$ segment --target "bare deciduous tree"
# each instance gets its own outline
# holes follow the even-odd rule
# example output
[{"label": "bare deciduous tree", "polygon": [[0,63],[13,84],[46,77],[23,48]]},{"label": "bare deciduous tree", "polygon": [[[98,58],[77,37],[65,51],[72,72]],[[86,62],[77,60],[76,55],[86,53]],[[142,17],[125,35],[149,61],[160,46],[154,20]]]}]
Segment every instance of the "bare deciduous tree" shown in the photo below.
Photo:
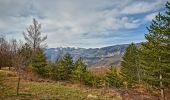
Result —
[{"label": "bare deciduous tree", "polygon": [[17,56],[16,54],[14,58],[15,60],[14,64],[17,71],[18,77],[18,79],[16,91],[17,95],[19,95],[19,89],[21,77],[21,69],[23,65],[23,57],[19,54],[17,54]]},{"label": "bare deciduous tree", "polygon": [[9,40],[8,41],[5,37],[1,36],[0,39],[0,68],[3,67],[9,67],[10,70],[10,67],[14,67],[18,74],[18,78],[17,91],[17,95],[19,94],[19,90],[20,80],[21,79],[20,77],[21,75],[20,76],[21,72],[21,68],[25,67],[24,66],[24,62],[23,58],[26,56],[22,55],[21,56],[20,50],[21,52],[22,43],[20,42],[19,44],[15,39]]},{"label": "bare deciduous tree", "polygon": [[11,52],[11,47],[10,42],[6,40],[4,36],[1,36],[0,39],[0,69],[1,67],[5,67],[9,66],[7,67],[11,66],[12,62],[11,64],[11,57],[12,59]]},{"label": "bare deciduous tree", "polygon": [[41,30],[40,32],[41,26],[41,24],[37,23],[39,22],[35,20],[37,19],[33,19],[33,25],[30,25],[27,29],[27,33],[24,32],[23,34],[25,39],[30,46],[31,46],[34,51],[37,49],[44,47],[44,46],[46,46],[41,43],[47,39],[47,36],[42,37],[41,34]]},{"label": "bare deciduous tree", "polygon": [[14,45],[10,46],[14,48],[12,49],[13,51],[13,61],[12,59],[13,65],[14,67],[17,72],[18,76],[18,79],[16,91],[17,95],[19,95],[19,91],[21,76],[21,71],[25,68],[26,64],[25,65],[26,60],[23,58],[27,57],[25,56],[25,52],[21,51],[23,50],[23,44],[20,40],[20,42],[14,41],[11,43]]}]

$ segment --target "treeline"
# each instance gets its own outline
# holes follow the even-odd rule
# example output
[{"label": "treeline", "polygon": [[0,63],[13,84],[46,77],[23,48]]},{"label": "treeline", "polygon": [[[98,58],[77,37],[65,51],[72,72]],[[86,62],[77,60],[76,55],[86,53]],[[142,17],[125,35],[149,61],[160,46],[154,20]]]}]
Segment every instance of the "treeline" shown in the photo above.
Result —
[{"label": "treeline", "polygon": [[[100,81],[103,79],[99,77],[92,74],[87,68],[87,67],[82,59],[82,58],[77,59],[74,63],[73,59],[69,53],[66,53],[63,57],[59,57],[56,61],[55,63],[49,63],[49,61],[45,68],[45,69],[40,71],[43,71],[38,73],[45,77],[49,78],[53,80],[60,81],[69,81],[74,83],[78,83],[90,86],[98,87],[103,84]],[[42,66],[39,68],[43,68]]]},{"label": "treeline", "polygon": [[0,69],[3,67],[9,67],[9,69],[13,66],[13,62],[14,62],[12,59],[15,54],[16,54],[18,46],[17,48],[17,41],[14,39],[13,39],[9,41],[7,41],[7,40],[4,36],[0,36]]},{"label": "treeline", "polygon": [[[36,63],[33,63],[34,68],[36,68],[35,72],[42,76],[46,78],[49,78],[53,80],[60,81],[67,81],[75,83],[83,84],[92,87],[99,87],[110,86],[118,87],[123,87],[123,81],[122,81],[120,76],[116,69],[114,67],[110,68],[110,71],[105,74],[107,75],[103,76],[98,76],[92,73],[91,70],[88,69],[83,60],[81,57],[75,61],[74,62],[72,56],[68,53],[66,53],[63,57],[59,57],[55,62],[55,63],[46,62],[46,60],[43,60],[45,56],[40,55],[38,56],[37,57]],[[40,65],[40,60],[41,62],[42,65]]]}]

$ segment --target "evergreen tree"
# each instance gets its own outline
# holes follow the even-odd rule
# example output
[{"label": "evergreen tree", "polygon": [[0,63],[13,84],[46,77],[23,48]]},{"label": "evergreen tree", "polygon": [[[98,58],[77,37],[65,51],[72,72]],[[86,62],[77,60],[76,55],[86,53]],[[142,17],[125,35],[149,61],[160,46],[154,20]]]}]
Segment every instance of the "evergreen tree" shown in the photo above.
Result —
[{"label": "evergreen tree", "polygon": [[56,62],[54,68],[55,66],[57,67],[53,70],[55,71],[54,74],[56,75],[56,79],[61,80],[65,80],[69,77],[66,76],[68,76],[67,71],[67,69],[64,62],[62,58],[58,58]]},{"label": "evergreen tree", "polygon": [[161,97],[164,98],[164,89],[170,82],[170,3],[168,2],[167,1],[166,8],[167,10],[164,15],[159,13],[152,22],[150,26],[151,27],[148,27],[149,34],[146,34],[145,37],[147,41],[148,42],[143,43],[140,51],[141,53],[141,65],[143,73],[143,77],[142,77],[145,82],[160,89],[161,93]]},{"label": "evergreen tree", "polygon": [[56,64],[51,64],[50,67],[50,77],[54,80],[59,80],[59,76],[58,73],[59,75],[58,70]]},{"label": "evergreen tree", "polygon": [[92,74],[89,70],[86,70],[84,73],[83,77],[83,81],[85,85],[96,87],[98,87],[102,85],[103,81],[102,77],[101,77],[94,75],[93,76],[93,72]]},{"label": "evergreen tree", "polygon": [[51,61],[47,61],[46,71],[46,75],[48,78],[56,80],[54,79],[56,78],[54,78],[56,73],[54,73],[55,70],[54,69],[56,68],[55,64],[50,62]]},{"label": "evergreen tree", "polygon": [[26,44],[22,46],[20,51],[20,55],[22,55],[24,62],[25,67],[26,67],[30,66],[28,65],[31,64],[32,54],[33,51],[32,50],[28,44],[26,42]]},{"label": "evergreen tree", "polygon": [[133,85],[131,84],[137,81],[140,81],[139,67],[138,62],[140,61],[138,61],[139,59],[138,54],[138,50],[136,46],[134,45],[136,44],[131,43],[128,48],[127,48],[123,57],[123,61],[121,63],[121,74],[125,82],[126,81],[127,81],[129,86]]},{"label": "evergreen tree", "polygon": [[64,64],[66,68],[67,73],[66,71],[67,77],[68,78],[70,78],[72,69],[73,69],[73,59],[69,53],[66,53],[63,58]]},{"label": "evergreen tree", "polygon": [[47,72],[46,68],[47,62],[46,61],[46,57],[44,53],[43,54],[43,50],[40,50],[36,51],[36,52],[33,57],[32,60],[32,64],[33,70],[39,74],[40,75],[45,76],[46,74],[46,70]]},{"label": "evergreen tree", "polygon": [[122,80],[118,74],[117,70],[116,69],[116,68],[111,67],[110,71],[106,73],[106,81],[109,86],[121,87],[123,84],[122,85]]},{"label": "evergreen tree", "polygon": [[72,71],[72,79],[77,80],[81,82],[83,81],[84,74],[86,71],[86,66],[82,59],[80,58],[75,62],[74,67]]}]

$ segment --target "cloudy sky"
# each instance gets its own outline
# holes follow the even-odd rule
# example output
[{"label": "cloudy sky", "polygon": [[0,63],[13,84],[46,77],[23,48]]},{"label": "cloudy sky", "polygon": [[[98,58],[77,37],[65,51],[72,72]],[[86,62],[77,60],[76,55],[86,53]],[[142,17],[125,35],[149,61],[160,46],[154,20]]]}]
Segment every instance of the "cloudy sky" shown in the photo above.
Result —
[{"label": "cloudy sky", "polygon": [[26,27],[27,27],[32,23],[32,19],[35,18],[42,24],[42,29],[41,31],[44,35],[48,35],[48,39],[45,41],[48,43],[48,47],[79,47],[90,48],[108,46],[117,44],[121,44],[133,42],[138,42],[145,41],[144,34],[147,33],[146,26],[148,26],[151,21],[158,12],[164,12],[164,5],[167,0],[0,0],[0,35],[4,35],[9,38],[14,38],[23,40],[22,32],[26,31]]}]

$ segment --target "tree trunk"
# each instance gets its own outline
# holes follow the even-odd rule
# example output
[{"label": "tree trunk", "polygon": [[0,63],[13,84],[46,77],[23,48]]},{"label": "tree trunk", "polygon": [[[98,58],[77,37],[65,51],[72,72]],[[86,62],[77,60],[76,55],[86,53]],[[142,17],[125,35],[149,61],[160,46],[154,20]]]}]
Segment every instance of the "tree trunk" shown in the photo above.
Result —
[{"label": "tree trunk", "polygon": [[17,95],[19,95],[19,91],[20,81],[20,70],[19,72],[18,80],[17,87]]},{"label": "tree trunk", "polygon": [[[162,68],[160,68],[160,72],[159,76],[160,82],[160,88],[161,96],[161,100],[165,100],[164,92],[162,80],[163,79],[162,76]],[[159,57],[159,61],[161,62],[161,57]]]},{"label": "tree trunk", "polygon": [[138,61],[139,57],[138,56],[140,55],[137,55],[137,60],[136,58],[135,62],[137,69],[137,75],[139,85],[140,83],[140,79],[141,81],[140,76],[140,72],[139,63],[139,59]]},{"label": "tree trunk", "polygon": [[17,95],[19,95],[19,91],[20,81],[20,77],[18,77],[18,81],[17,88]]},{"label": "tree trunk", "polygon": [[138,67],[138,73],[137,71],[138,75],[138,79],[139,85],[141,80],[140,78],[139,67],[138,65],[137,69]]},{"label": "tree trunk", "polygon": [[163,87],[162,80],[162,74],[160,72],[160,86],[161,96],[161,100],[165,100]]}]

